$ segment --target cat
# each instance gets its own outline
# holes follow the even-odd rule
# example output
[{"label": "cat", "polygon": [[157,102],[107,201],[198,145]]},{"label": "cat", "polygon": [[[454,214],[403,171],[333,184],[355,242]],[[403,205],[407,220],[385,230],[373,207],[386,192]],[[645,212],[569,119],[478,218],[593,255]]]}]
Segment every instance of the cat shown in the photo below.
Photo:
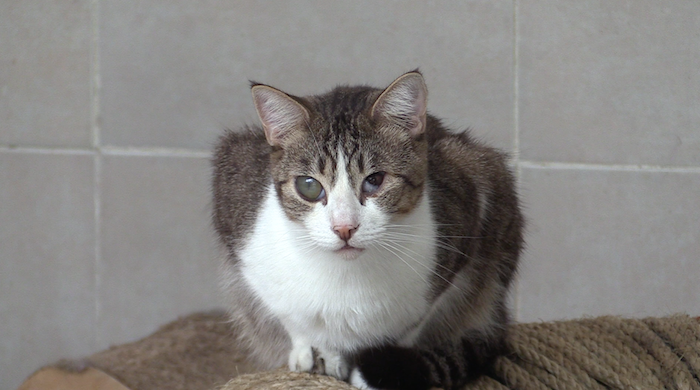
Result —
[{"label": "cat", "polygon": [[267,85],[251,83],[253,101],[262,125],[226,132],[220,139],[212,160],[213,223],[225,251],[223,285],[232,319],[242,330],[240,336],[264,370],[286,365],[292,370],[321,373],[344,380],[359,388],[426,389],[434,386],[452,390],[489,371],[497,357],[507,352],[507,291],[513,279],[523,243],[523,218],[506,154],[476,141],[466,132],[450,132],[434,117],[427,113],[427,87],[419,70],[402,75],[384,89],[361,86],[339,86],[324,94],[304,97],[293,96]]}]

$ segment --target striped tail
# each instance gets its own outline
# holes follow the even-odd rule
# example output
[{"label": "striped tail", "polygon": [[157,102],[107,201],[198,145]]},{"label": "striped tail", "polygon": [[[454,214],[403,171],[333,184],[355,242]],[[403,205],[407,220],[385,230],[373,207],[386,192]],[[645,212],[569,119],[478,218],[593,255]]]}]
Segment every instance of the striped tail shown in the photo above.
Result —
[{"label": "striped tail", "polygon": [[508,352],[504,337],[485,337],[481,333],[481,337],[465,337],[451,345],[445,345],[427,350],[394,346],[387,346],[363,350],[357,357],[355,370],[352,375],[351,384],[361,388],[408,390],[428,390],[434,386],[449,390],[457,389],[484,374],[491,373],[495,358]]}]

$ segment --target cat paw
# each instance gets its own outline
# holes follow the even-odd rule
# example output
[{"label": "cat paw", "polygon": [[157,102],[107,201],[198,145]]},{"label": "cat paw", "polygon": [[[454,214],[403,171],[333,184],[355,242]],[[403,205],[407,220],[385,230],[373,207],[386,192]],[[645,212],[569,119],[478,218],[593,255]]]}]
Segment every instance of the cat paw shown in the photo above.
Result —
[{"label": "cat paw", "polygon": [[347,379],[349,375],[349,367],[347,361],[341,355],[326,352],[321,354],[320,359],[321,357],[324,367],[324,374],[331,376],[343,381]]},{"label": "cat paw", "polygon": [[314,367],[314,359],[312,347],[308,345],[295,345],[290,353],[288,361],[288,366],[291,371],[302,372],[310,372]]},{"label": "cat paw", "polygon": [[360,353],[357,357],[357,365],[351,374],[350,383],[357,388],[375,389],[427,390],[432,387],[433,383],[430,370],[417,350],[413,349],[394,346],[386,346],[378,348],[371,348]]}]

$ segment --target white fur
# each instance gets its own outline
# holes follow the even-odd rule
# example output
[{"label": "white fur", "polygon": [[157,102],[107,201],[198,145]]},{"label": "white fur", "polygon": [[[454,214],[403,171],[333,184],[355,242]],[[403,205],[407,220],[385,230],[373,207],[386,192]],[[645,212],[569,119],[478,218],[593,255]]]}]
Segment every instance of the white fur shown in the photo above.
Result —
[{"label": "white fur", "polygon": [[372,390],[373,388],[369,386],[366,382],[359,369],[355,368],[350,375],[349,381],[351,385],[359,389],[366,390]]},{"label": "white fur", "polygon": [[[291,337],[293,346],[289,359],[290,369],[308,372],[313,364],[311,347],[316,348],[324,359],[328,374],[344,379],[349,375],[347,364],[341,358],[343,353],[378,344],[388,339],[403,335],[419,323],[429,310],[428,297],[430,276],[434,272],[435,228],[432,223],[427,190],[414,212],[393,221],[369,198],[363,207],[349,186],[344,169],[340,169],[335,188],[327,189],[328,203],[317,202],[302,223],[290,221],[282,209],[273,186],[269,185],[249,242],[239,253],[242,264],[242,275],[255,293],[281,322]],[[359,227],[347,244],[363,250],[350,256],[337,253],[345,244],[330,228],[334,220],[356,217]],[[381,237],[388,231],[427,236],[407,242],[395,243]],[[388,249],[377,243],[383,240]]]},{"label": "white fur", "polygon": [[298,371],[310,371],[313,367],[314,362],[313,351],[305,339],[301,338],[292,339],[293,345],[289,357],[288,365],[291,370]]}]

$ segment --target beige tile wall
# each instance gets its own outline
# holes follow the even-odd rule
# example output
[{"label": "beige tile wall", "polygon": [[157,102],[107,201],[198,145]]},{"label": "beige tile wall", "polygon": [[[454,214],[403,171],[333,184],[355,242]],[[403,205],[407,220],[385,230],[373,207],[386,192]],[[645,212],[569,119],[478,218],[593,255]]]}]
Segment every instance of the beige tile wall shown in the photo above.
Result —
[{"label": "beige tile wall", "polygon": [[515,297],[519,320],[553,319],[610,313],[637,316],[685,311],[700,315],[700,44],[700,3],[692,1],[458,1],[451,2],[405,1],[190,1],[85,0],[61,2],[25,1],[0,2],[0,388],[14,389],[32,370],[61,357],[77,357],[149,334],[159,325],[187,312],[219,306],[216,288],[216,244],[208,223],[208,151],[221,129],[256,121],[247,86],[249,79],[270,83],[297,94],[319,92],[339,83],[385,84],[404,71],[420,66],[430,87],[430,110],[455,128],[470,127],[480,137],[513,152],[529,223],[528,244]]}]

